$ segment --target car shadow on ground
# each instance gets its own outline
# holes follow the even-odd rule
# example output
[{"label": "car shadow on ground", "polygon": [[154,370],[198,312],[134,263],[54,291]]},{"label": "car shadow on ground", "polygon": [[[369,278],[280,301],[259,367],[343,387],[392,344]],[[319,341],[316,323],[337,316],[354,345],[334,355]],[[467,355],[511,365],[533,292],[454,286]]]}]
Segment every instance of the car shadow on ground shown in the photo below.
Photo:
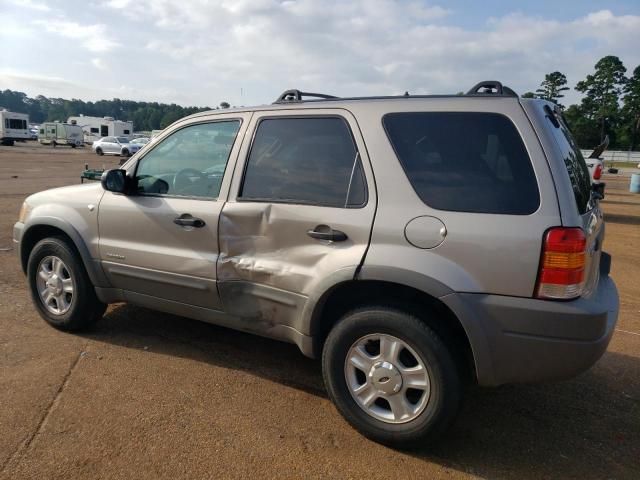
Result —
[{"label": "car shadow on ground", "polygon": [[[458,419],[448,433],[435,446],[409,451],[412,456],[458,470],[489,478],[640,478],[640,358],[609,352],[594,368],[571,381],[538,385],[512,385],[493,388],[470,388]],[[103,320],[84,336],[93,340],[135,349],[147,348],[157,353],[172,355],[231,369],[236,369],[325,398],[320,362],[304,357],[295,346],[191,320],[128,305],[119,305],[111,308]]]}]

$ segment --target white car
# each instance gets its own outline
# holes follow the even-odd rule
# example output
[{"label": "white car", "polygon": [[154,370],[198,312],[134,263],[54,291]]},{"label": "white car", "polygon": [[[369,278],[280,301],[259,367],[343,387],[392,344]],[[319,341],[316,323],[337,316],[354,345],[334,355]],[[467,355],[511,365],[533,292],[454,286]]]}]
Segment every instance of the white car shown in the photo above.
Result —
[{"label": "white car", "polygon": [[99,155],[111,154],[116,155],[124,156],[128,157],[134,154],[145,145],[133,143],[126,137],[120,137],[110,136],[108,137],[104,137],[99,140],[93,142],[92,149]]},{"label": "white car", "polygon": [[129,143],[136,144],[143,146],[149,143],[150,139],[146,137],[139,137],[134,139]]}]

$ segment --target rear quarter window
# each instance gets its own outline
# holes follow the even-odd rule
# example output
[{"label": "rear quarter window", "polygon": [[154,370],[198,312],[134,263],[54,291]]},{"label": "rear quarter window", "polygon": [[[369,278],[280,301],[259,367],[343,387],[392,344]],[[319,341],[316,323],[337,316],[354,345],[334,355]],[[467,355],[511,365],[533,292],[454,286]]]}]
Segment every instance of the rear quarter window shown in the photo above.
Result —
[{"label": "rear quarter window", "polygon": [[[585,160],[580,150],[575,142],[567,125],[561,114],[546,108],[547,126],[554,137],[560,150],[564,164],[570,180],[578,211],[581,215],[585,213],[590,209],[591,191],[591,177]],[[552,115],[556,117],[554,123]]]},{"label": "rear quarter window", "polygon": [[413,188],[424,203],[435,209],[462,212],[525,215],[531,214],[538,209],[540,201],[537,182],[530,159],[520,135],[513,124],[507,117],[495,113],[473,112],[409,112],[388,114],[383,117],[384,129]]}]

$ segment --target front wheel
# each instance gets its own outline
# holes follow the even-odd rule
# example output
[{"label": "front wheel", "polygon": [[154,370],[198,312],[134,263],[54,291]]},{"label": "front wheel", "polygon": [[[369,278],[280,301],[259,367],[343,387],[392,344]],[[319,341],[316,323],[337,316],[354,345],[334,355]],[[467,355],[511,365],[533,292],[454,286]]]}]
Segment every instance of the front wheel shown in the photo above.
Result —
[{"label": "front wheel", "polygon": [[121,155],[127,157],[129,157],[131,155],[129,151],[130,150],[124,149],[123,148]]},{"label": "front wheel", "polygon": [[101,318],[107,306],[99,301],[83,264],[77,253],[63,238],[51,237],[42,240],[36,244],[30,254],[27,267],[28,281],[33,302],[38,312],[45,321],[57,329],[68,331],[80,330],[91,325]]},{"label": "front wheel", "polygon": [[102,149],[98,147],[96,150],[96,154],[100,156],[104,155],[104,153]]},{"label": "front wheel", "polygon": [[323,377],[330,397],[339,411],[352,426],[372,440],[395,447],[409,447],[434,441],[451,423],[457,414],[461,400],[462,388],[455,362],[449,350],[435,332],[419,319],[407,313],[392,308],[372,306],[351,312],[341,319],[329,334],[323,350]]}]

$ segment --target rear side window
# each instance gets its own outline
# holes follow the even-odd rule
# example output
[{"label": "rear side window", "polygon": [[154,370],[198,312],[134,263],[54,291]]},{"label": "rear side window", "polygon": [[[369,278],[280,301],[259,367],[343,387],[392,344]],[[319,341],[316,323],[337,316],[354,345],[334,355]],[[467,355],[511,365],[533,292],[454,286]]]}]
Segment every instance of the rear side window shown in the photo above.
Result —
[{"label": "rear side window", "polygon": [[347,123],[341,118],[328,118],[310,117],[306,118],[279,118],[262,120],[257,129],[247,164],[243,186],[239,198],[245,200],[306,204],[346,208],[363,206],[366,202],[366,186],[358,152]]},{"label": "rear side window", "polygon": [[[591,181],[590,176],[586,162],[580,150],[577,146],[562,116],[549,110],[547,114],[549,128],[553,135],[560,149],[571,183],[579,213],[584,214],[588,210],[591,197]],[[555,122],[548,115],[554,115],[556,120]]]},{"label": "rear side window", "polygon": [[527,215],[537,211],[540,201],[538,187],[530,159],[518,131],[508,118],[500,114],[475,112],[413,112],[386,114],[382,121],[390,141],[414,189],[423,202],[433,208],[442,210],[481,213]]}]

